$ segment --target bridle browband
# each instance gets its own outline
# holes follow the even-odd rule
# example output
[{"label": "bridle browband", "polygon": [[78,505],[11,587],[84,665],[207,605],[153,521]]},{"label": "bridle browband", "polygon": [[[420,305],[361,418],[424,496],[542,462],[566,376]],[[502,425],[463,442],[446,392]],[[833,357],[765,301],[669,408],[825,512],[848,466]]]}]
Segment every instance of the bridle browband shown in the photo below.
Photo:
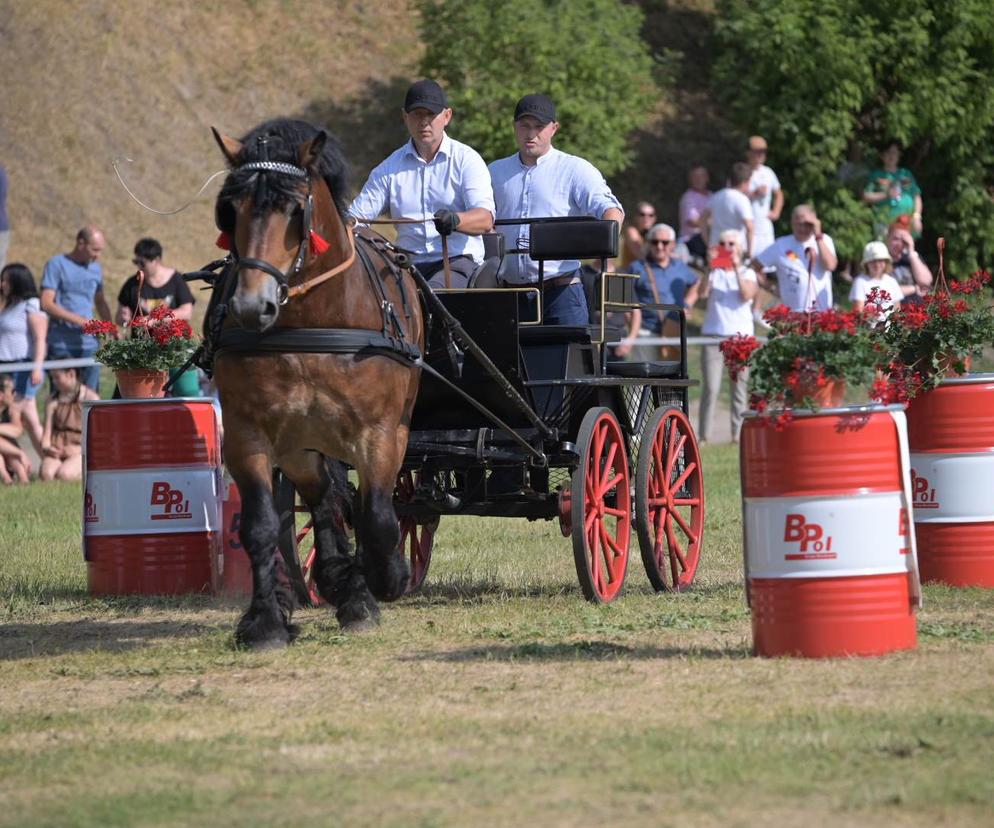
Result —
[{"label": "bridle browband", "polygon": [[236,278],[240,271],[247,268],[261,270],[277,281],[277,301],[280,306],[285,306],[291,297],[304,294],[313,287],[348,268],[355,261],[355,246],[351,233],[347,233],[350,243],[350,254],[344,262],[332,269],[296,286],[290,287],[290,281],[300,273],[305,260],[311,235],[314,204],[311,178],[307,170],[292,163],[268,161],[268,136],[260,135],[256,140],[262,159],[240,165],[236,170],[243,171],[272,172],[306,180],[308,189],[303,215],[301,239],[297,254],[290,268],[285,273],[265,260],[249,257],[239,257],[236,250],[232,251],[235,258],[234,274]]}]

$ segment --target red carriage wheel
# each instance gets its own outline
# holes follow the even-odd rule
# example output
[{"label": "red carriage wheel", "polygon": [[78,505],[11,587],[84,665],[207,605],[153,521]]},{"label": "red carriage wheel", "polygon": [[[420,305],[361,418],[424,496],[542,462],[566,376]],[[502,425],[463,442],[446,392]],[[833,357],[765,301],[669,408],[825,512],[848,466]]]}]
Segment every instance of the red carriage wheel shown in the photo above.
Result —
[{"label": "red carriage wheel", "polygon": [[[426,577],[430,564],[435,533],[439,524],[439,518],[435,517],[425,521],[420,521],[413,516],[406,515],[398,517],[401,534],[399,549],[408,559],[411,574],[405,594],[413,594],[421,588]],[[400,503],[409,503],[413,501],[416,484],[412,471],[402,471],[398,477],[395,493],[395,500]]]},{"label": "red carriage wheel", "polygon": [[580,463],[571,476],[571,514],[574,557],[579,581],[585,597],[590,601],[601,603],[610,602],[620,594],[627,569],[631,528],[631,493],[626,443],[615,415],[607,408],[600,407],[588,410],[581,423],[577,441],[580,452]]},{"label": "red carriage wheel", "polygon": [[636,474],[636,525],[642,559],[650,582],[657,591],[680,591],[692,585],[699,563],[704,524],[704,490],[700,454],[695,434],[687,417],[679,408],[662,407],[655,410],[645,424],[638,452]]}]

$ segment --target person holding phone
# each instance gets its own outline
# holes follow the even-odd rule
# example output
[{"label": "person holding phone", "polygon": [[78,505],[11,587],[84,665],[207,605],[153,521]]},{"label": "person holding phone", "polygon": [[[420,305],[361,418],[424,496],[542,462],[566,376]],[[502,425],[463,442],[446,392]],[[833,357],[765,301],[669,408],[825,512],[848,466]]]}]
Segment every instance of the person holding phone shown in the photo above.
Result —
[{"label": "person holding phone", "polygon": [[837,266],[838,260],[833,240],[822,228],[821,222],[812,206],[808,204],[799,204],[791,213],[792,234],[776,238],[774,243],[754,256],[751,263],[762,285],[765,279],[764,268],[775,267],[777,293],[782,303],[794,311],[825,310],[833,307],[832,272]]},{"label": "person holding phone", "polygon": [[913,300],[928,293],[933,283],[933,276],[931,271],[915,249],[915,242],[910,232],[901,226],[895,225],[890,227],[885,238],[885,243],[893,263],[892,270],[893,276],[902,287],[913,286],[915,291],[905,291],[906,299]]},{"label": "person holding phone", "polygon": [[[736,334],[754,335],[752,304],[759,288],[757,274],[743,264],[743,242],[741,232],[734,230],[726,230],[720,234],[718,245],[711,258],[711,268],[700,292],[700,297],[707,300],[705,318],[701,328],[702,335],[714,338],[714,343],[702,346],[701,359],[703,384],[697,437],[703,442],[709,440],[724,370],[723,359],[719,349],[720,340]],[[732,384],[730,420],[732,441],[738,442],[747,403],[748,370],[744,370]]]}]

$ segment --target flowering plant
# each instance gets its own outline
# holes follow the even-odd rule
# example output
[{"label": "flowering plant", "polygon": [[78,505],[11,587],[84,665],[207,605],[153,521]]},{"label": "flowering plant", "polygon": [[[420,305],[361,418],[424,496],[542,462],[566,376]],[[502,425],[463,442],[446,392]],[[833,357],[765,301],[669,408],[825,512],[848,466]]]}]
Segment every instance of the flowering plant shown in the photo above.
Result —
[{"label": "flowering plant", "polygon": [[184,320],[176,318],[172,310],[162,304],[147,315],[135,315],[126,327],[127,337],[119,337],[117,328],[111,321],[91,320],[84,325],[83,332],[99,337],[100,344],[94,356],[100,362],[115,370],[126,369],[141,369],[157,371],[164,371],[179,367],[189,358],[196,344],[191,326]]},{"label": "flowering plant", "polygon": [[795,312],[782,305],[769,309],[763,316],[771,328],[767,343],[761,345],[756,338],[739,335],[721,342],[720,350],[734,380],[744,368],[749,368],[750,407],[759,412],[775,409],[774,421],[777,426],[789,420],[791,408],[802,407],[817,410],[820,402],[829,396],[834,385],[840,393],[844,386],[870,386],[880,368],[887,365],[889,360],[874,322],[880,312],[881,297],[872,290],[862,311],[840,311],[834,310]]},{"label": "flowering plant", "polygon": [[970,357],[978,355],[984,345],[994,342],[994,311],[985,295],[991,277],[986,271],[977,271],[968,280],[946,283],[942,275],[935,292],[913,303],[902,303],[888,318],[883,328],[883,341],[893,357],[885,381],[881,381],[881,391],[886,385],[889,394],[888,401],[904,401],[920,392],[935,387],[947,373],[965,373]]}]

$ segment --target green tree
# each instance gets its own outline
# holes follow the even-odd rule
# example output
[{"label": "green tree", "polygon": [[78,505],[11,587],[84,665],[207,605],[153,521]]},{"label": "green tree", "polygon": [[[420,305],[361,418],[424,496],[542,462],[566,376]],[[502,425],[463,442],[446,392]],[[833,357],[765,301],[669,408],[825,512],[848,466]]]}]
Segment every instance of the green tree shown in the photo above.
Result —
[{"label": "green tree", "polygon": [[866,168],[878,165],[878,152],[887,139],[897,139],[905,148],[901,164],[914,172],[923,190],[926,252],[933,251],[936,236],[945,236],[956,275],[991,260],[994,250],[994,144],[989,137],[994,126],[994,18],[989,0],[768,0],[760,5],[750,0],[718,0],[716,88],[737,126],[766,135],[777,153],[778,170],[793,201],[813,200],[844,255],[855,257],[872,234],[869,210],[860,200]]},{"label": "green tree", "polygon": [[660,97],[654,73],[657,63],[649,53],[640,33],[643,17],[640,8],[612,0],[416,0],[426,51],[420,68],[445,86],[455,113],[452,133],[491,160],[514,153],[512,121],[515,102],[524,94],[543,91],[556,101],[558,121],[563,125],[556,139],[557,147],[588,159],[607,176],[626,168],[633,156],[627,135],[647,120]]}]

